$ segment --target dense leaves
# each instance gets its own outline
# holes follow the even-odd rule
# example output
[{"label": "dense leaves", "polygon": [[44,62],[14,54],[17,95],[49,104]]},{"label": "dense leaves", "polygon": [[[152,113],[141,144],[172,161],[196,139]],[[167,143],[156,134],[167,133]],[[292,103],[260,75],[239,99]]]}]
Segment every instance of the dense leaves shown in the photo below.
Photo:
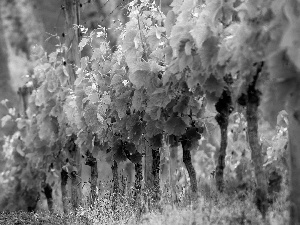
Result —
[{"label": "dense leaves", "polygon": [[[284,3],[278,0],[238,1],[233,0],[225,1],[214,0],[208,1],[177,0],[172,3],[172,9],[166,16],[162,14],[155,4],[147,0],[130,2],[130,20],[122,28],[117,50],[112,54],[103,32],[91,31],[89,35],[83,37],[78,47],[80,51],[88,44],[93,48],[92,56],[82,58],[76,72],[77,77],[73,85],[69,84],[69,75],[64,64],[63,54],[66,50],[65,46],[48,55],[39,48],[35,49],[36,66],[29,81],[35,84],[32,92],[29,96],[28,107],[26,111],[27,117],[18,118],[13,112],[2,118],[1,123],[7,134],[6,147],[12,152],[16,152],[16,162],[28,157],[35,168],[47,173],[47,177],[51,177],[46,168],[52,163],[58,171],[60,165],[65,162],[66,154],[63,148],[71,135],[76,136],[76,143],[83,156],[88,151],[100,156],[110,164],[115,161],[119,163],[129,160],[135,164],[140,163],[143,156],[138,147],[144,139],[148,139],[153,147],[158,148],[163,146],[164,137],[168,137],[171,147],[178,146],[180,142],[189,150],[202,149],[210,168],[215,164],[207,159],[212,158],[219,147],[213,132],[216,122],[221,124],[223,115],[233,113],[229,127],[227,151],[231,154],[231,161],[226,161],[230,171],[243,179],[252,173],[243,169],[246,164],[250,165],[250,155],[245,132],[245,120],[242,115],[243,109],[237,107],[234,112],[235,103],[245,106],[249,99],[246,88],[252,83],[256,64],[265,60],[265,67],[261,72],[254,88],[260,88],[262,93],[261,109],[265,118],[276,127],[278,113],[285,108],[285,102],[291,92],[297,87],[299,63],[298,44],[298,17],[292,9],[291,1]],[[280,156],[285,155],[271,141],[264,143],[268,165],[278,160],[270,149],[278,151]],[[276,142],[285,143],[287,136],[279,125]],[[97,40],[99,45],[93,47],[93,40]]]}]

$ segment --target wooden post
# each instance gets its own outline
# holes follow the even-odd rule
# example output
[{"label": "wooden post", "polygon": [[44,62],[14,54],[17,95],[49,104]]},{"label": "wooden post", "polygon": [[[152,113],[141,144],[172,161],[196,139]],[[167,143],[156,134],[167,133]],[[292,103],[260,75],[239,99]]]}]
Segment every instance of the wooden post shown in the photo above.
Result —
[{"label": "wooden post", "polygon": [[[81,57],[78,45],[79,45],[79,22],[80,18],[79,11],[80,0],[63,0],[63,7],[65,15],[65,44],[66,48],[65,53],[65,60],[64,64],[66,68],[69,75],[69,84],[72,85],[74,84],[76,77],[76,67],[80,65],[80,59]],[[73,171],[69,171],[73,180],[71,188],[72,192],[71,199],[74,209],[80,204],[82,197],[82,187],[81,183],[78,179],[78,177],[81,177],[81,157],[80,150],[75,146],[75,151],[71,153],[71,158],[70,162],[72,162],[74,170]],[[75,192],[75,188],[78,190]]]},{"label": "wooden post", "polygon": [[65,215],[68,214],[68,194],[67,187],[68,177],[68,173],[65,168],[62,168],[61,173],[61,187],[62,197],[63,211]]},{"label": "wooden post", "polygon": [[78,47],[80,34],[79,29],[79,28],[75,26],[79,26],[79,18],[80,20],[79,11],[79,4],[80,4],[79,0],[63,0],[64,4],[64,8],[66,25],[65,31],[66,29],[65,36],[65,45],[67,49],[65,53],[66,63],[67,70],[69,74],[70,83],[73,84],[76,78],[76,66],[79,66],[80,62],[80,52]]},{"label": "wooden post", "polygon": [[169,159],[169,178],[171,190],[171,194],[172,202],[173,203],[177,202],[176,183],[175,174],[178,167],[178,162],[177,164],[178,156],[178,146],[179,142],[170,144],[169,149],[170,156]]},{"label": "wooden post", "polygon": [[290,158],[289,162],[290,170],[290,201],[291,201],[290,206],[290,225],[295,224],[300,224],[300,175],[299,177],[300,169],[300,141],[299,137],[300,127],[300,94],[299,90],[300,86],[299,80],[296,86],[296,83],[294,89],[291,93],[288,100],[287,107],[289,123],[288,131],[289,135],[289,148]]},{"label": "wooden post", "polygon": [[22,55],[19,53],[25,54],[28,59],[29,59],[30,53],[30,47],[28,43],[28,38],[22,26],[22,22],[21,13],[18,7],[17,6],[18,1],[14,0],[4,0],[0,2],[0,4],[1,16],[3,21],[4,29],[4,33],[6,36],[8,44],[8,47],[12,49],[16,55]]},{"label": "wooden post", "polygon": [[[1,57],[0,64],[0,101],[6,99],[8,99],[13,102],[17,102],[17,97],[11,85],[10,77],[10,73],[8,63],[8,53],[7,44],[5,38],[5,28],[3,22],[3,17],[2,13],[5,8],[2,8],[4,3],[2,1],[0,4],[0,59]],[[0,105],[0,118],[1,118],[7,114],[7,110],[1,103]],[[0,131],[0,136],[2,135],[2,131]]]},{"label": "wooden post", "polygon": [[112,210],[114,211],[116,210],[119,198],[119,182],[118,165],[117,163],[114,159],[112,166],[111,166],[113,178],[113,189],[112,206]]},{"label": "wooden post", "polygon": [[86,160],[85,165],[87,165],[91,167],[91,189],[90,194],[91,204],[94,205],[94,204],[97,199],[97,189],[98,175],[98,171],[97,160],[92,154],[89,150],[86,153]]},{"label": "wooden post", "polygon": [[260,101],[260,93],[256,88],[256,84],[258,77],[262,70],[263,64],[262,64],[257,67],[256,73],[252,82],[249,86],[247,92],[246,116],[247,124],[248,140],[251,151],[251,158],[253,163],[256,180],[257,187],[256,188],[256,204],[259,210],[262,214],[263,218],[265,218],[267,212],[268,206],[267,198],[268,190],[268,185],[266,177],[263,166],[264,163],[262,151],[262,147],[260,143],[258,131],[258,124],[259,118],[258,109]]},{"label": "wooden post", "polygon": [[144,169],[145,189],[148,191],[153,188],[153,180],[154,178],[152,172],[152,167],[153,161],[152,154],[152,150],[147,141],[143,141],[144,146],[145,156],[144,162],[145,164]]},{"label": "wooden post", "polygon": [[82,194],[81,175],[81,158],[80,151],[76,144],[75,143],[75,135],[71,137],[67,146],[67,148],[70,158],[69,163],[70,161],[71,168],[69,172],[69,173],[71,180],[71,202],[74,210],[76,210],[81,203],[82,198]]}]

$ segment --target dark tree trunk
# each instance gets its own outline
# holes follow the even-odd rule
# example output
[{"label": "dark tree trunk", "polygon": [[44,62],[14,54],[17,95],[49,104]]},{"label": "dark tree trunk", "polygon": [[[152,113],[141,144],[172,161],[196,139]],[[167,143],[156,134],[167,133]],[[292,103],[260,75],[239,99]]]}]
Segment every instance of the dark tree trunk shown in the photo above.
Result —
[{"label": "dark tree trunk", "polygon": [[[2,15],[2,8],[0,11],[0,64],[0,101],[6,99],[16,103],[17,101],[17,97],[15,92],[14,92],[10,82],[10,74],[8,61],[8,57],[7,46],[4,33],[5,31],[5,27],[3,26]],[[1,104],[0,105],[0,118],[1,118],[7,114],[7,110],[6,107]],[[0,129],[0,137],[2,136],[2,132]],[[0,3],[0,6],[2,6],[3,3]]]},{"label": "dark tree trunk", "polygon": [[69,172],[71,180],[71,203],[74,211],[75,210],[76,210],[80,204],[81,200],[81,190],[82,192],[80,176],[81,176],[81,157],[80,152],[76,144],[75,143],[76,136],[74,135],[72,136],[71,136],[67,143],[66,148],[70,156],[69,161],[70,165],[70,170]]},{"label": "dark tree trunk", "polygon": [[160,197],[160,161],[160,149],[158,148],[153,147],[152,150],[153,163],[152,165],[153,183],[153,190],[154,192],[153,199],[155,202],[159,201]]},{"label": "dark tree trunk", "polygon": [[34,187],[32,188],[26,189],[24,195],[24,201],[26,202],[27,206],[27,211],[30,212],[36,212],[37,206],[37,204],[40,198],[40,192],[38,187]]},{"label": "dark tree trunk", "polygon": [[172,193],[172,199],[173,203],[177,203],[178,201],[176,190],[176,180],[175,173],[178,166],[177,159],[178,161],[178,152],[179,142],[177,137],[173,135],[169,135],[169,139],[168,137],[170,147],[169,149],[170,153],[170,157],[169,164],[170,169],[169,173],[170,185]]},{"label": "dark tree trunk", "polygon": [[[176,190],[176,186],[175,173],[178,166],[177,159],[178,161],[178,150],[179,142],[175,140],[175,137],[171,136],[170,135],[169,140],[170,147],[169,149],[170,153],[169,164],[169,177],[171,190],[172,196],[172,200],[174,203],[178,201]],[[173,138],[171,142],[170,140],[171,138]]]},{"label": "dark tree trunk", "polygon": [[87,156],[85,164],[91,167],[91,192],[90,197],[92,205],[94,205],[96,198],[97,200],[97,195],[96,191],[97,187],[98,174],[97,161],[95,157],[88,151],[87,150],[86,156]]},{"label": "dark tree trunk", "polygon": [[289,182],[291,190],[290,191],[290,203],[291,201],[290,208],[290,225],[300,224],[300,175],[299,177],[300,171],[300,140],[299,136],[300,130],[300,107],[299,109],[300,101],[300,83],[298,83],[293,93],[290,97],[288,104],[288,111],[287,109],[288,114],[289,124],[288,128],[289,136],[289,142],[288,146],[290,156],[289,157]]},{"label": "dark tree trunk", "polygon": [[113,178],[113,192],[112,205],[112,209],[115,210],[118,203],[117,200],[118,202],[119,188],[119,180],[118,169],[118,165],[116,161],[113,161],[113,165],[111,166]]},{"label": "dark tree trunk", "polygon": [[71,203],[74,211],[76,211],[76,210],[79,206],[79,202],[78,187],[79,183],[78,178],[78,173],[75,169],[70,173],[71,183]]},{"label": "dark tree trunk", "polygon": [[68,173],[65,169],[64,167],[61,171],[61,185],[62,199],[63,207],[63,211],[65,215],[68,214],[68,198],[67,185],[68,177]]},{"label": "dark tree trunk", "polygon": [[247,93],[247,104],[246,115],[248,130],[248,136],[249,144],[251,149],[251,153],[252,161],[254,165],[256,180],[257,184],[256,195],[256,205],[262,214],[265,218],[268,206],[267,197],[267,187],[268,189],[267,180],[263,168],[263,159],[262,148],[259,142],[258,131],[258,108],[260,101],[260,94],[256,87],[256,82],[261,71],[263,65],[259,65],[255,75],[253,82],[249,86]]},{"label": "dark tree trunk", "polygon": [[19,111],[22,117],[23,116],[24,118],[28,118],[27,116],[26,109],[27,111],[28,101],[28,100],[33,90],[33,87],[28,87],[25,85],[19,88],[17,93],[19,96],[20,101],[21,105]]},{"label": "dark tree trunk", "polygon": [[188,147],[189,145],[188,140],[183,140],[181,141],[183,152],[183,163],[184,163],[189,175],[191,187],[192,195],[192,199],[198,198],[197,197],[197,191],[198,193],[197,183],[196,172],[192,163],[191,155],[190,150]]},{"label": "dark tree trunk", "polygon": [[45,195],[47,201],[48,209],[51,212],[49,213],[53,213],[54,208],[53,207],[53,200],[52,191],[53,191],[51,186],[47,183],[46,182],[43,186],[43,191]]},{"label": "dark tree trunk", "polygon": [[34,7],[34,1],[30,0],[17,0],[16,4],[19,10],[20,14],[20,19],[22,22],[22,26],[25,34],[26,34],[28,41],[28,48],[31,53],[31,47],[37,45],[43,45],[43,40],[42,36],[44,32],[44,28],[42,22],[38,17],[37,12]]},{"label": "dark tree trunk", "polygon": [[141,193],[141,183],[143,179],[142,166],[142,164],[140,163],[136,163],[135,166],[135,175],[134,192],[134,204],[135,206],[137,202]]},{"label": "dark tree trunk", "polygon": [[229,120],[230,113],[232,112],[232,105],[231,94],[230,92],[226,87],[219,100],[216,104],[215,106],[218,113],[215,118],[220,127],[221,135],[221,141],[220,148],[218,154],[218,159],[216,168],[216,172],[215,176],[217,189],[222,192],[224,189],[224,178],[225,160],[227,144],[227,132]]},{"label": "dark tree trunk", "polygon": [[222,192],[224,188],[224,178],[225,160],[227,144],[227,132],[228,122],[228,118],[223,118],[218,121],[223,120],[224,123],[220,122],[219,124],[221,132],[221,143],[219,151],[217,164],[215,176],[217,189]]},{"label": "dark tree trunk", "polygon": [[1,1],[1,6],[0,8],[4,24],[5,31],[7,39],[10,45],[15,52],[16,55],[20,55],[19,53],[21,52],[26,55],[26,56],[29,60],[30,54],[30,50],[29,41],[24,29],[22,22],[21,13],[19,7],[17,7],[18,3],[17,0],[3,0],[5,1]]},{"label": "dark tree trunk", "polygon": [[153,162],[152,154],[152,150],[148,142],[147,141],[143,141],[145,142],[143,143],[145,148],[144,153],[145,151],[145,155],[144,157],[145,161],[144,174],[145,184],[145,188],[148,192],[153,186],[153,182],[152,165],[152,160]]},{"label": "dark tree trunk", "polygon": [[[53,213],[53,198],[52,194],[53,190],[50,184],[46,182],[47,178],[46,172],[41,174],[42,178],[42,184],[41,182],[42,194],[43,192],[45,196],[47,201],[48,209],[50,213]],[[49,171],[52,168],[53,164],[52,163],[49,167]]]},{"label": "dark tree trunk", "polygon": [[5,23],[6,36],[9,44],[15,52],[16,55],[20,55],[19,53],[21,52],[26,55],[27,59],[30,59],[31,47],[38,44],[42,44],[42,38],[43,28],[42,23],[38,22],[36,14],[31,0],[2,0],[0,8],[2,12],[2,17]]},{"label": "dark tree trunk", "polygon": [[[80,66],[80,60],[81,56],[78,45],[80,37],[79,36],[79,28],[74,29],[74,25],[79,25],[80,15],[80,0],[63,0],[63,7],[62,7],[65,17],[65,45],[68,49],[64,52],[65,54],[66,64],[66,68],[69,75],[69,82],[72,86],[76,78],[76,66]],[[81,156],[80,152],[75,143],[76,136],[74,134],[70,139],[68,143],[67,149],[70,155],[70,163],[72,167],[72,171],[70,171],[71,181],[71,201],[74,211],[79,206],[82,196],[82,188],[81,181],[78,179],[81,175]]]},{"label": "dark tree trunk", "polygon": [[80,10],[79,9],[80,5],[79,0],[63,0],[64,6],[65,19],[66,23],[65,34],[66,39],[65,40],[65,44],[68,49],[65,54],[66,60],[66,65],[70,78],[69,82],[73,85],[76,78],[76,74],[75,70],[76,66],[79,66],[80,62],[80,57],[81,57],[78,46],[80,38],[79,33],[79,27],[78,29],[74,29],[74,24],[79,26],[80,14]]},{"label": "dark tree trunk", "polygon": [[152,175],[152,182],[150,190],[153,203],[157,203],[159,201],[160,197],[160,146],[161,148],[163,144],[162,140],[163,138],[162,134],[158,134],[150,138],[149,139],[149,143],[152,155],[152,163],[151,167],[152,167],[151,171]]}]

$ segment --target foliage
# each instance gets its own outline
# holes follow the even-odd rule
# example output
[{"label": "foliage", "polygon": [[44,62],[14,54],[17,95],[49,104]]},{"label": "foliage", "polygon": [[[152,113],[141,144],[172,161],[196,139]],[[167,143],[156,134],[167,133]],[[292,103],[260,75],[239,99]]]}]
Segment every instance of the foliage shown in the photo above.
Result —
[{"label": "foliage", "polygon": [[[257,85],[262,93],[261,112],[275,130],[271,129],[265,121],[261,120],[261,142],[264,151],[265,167],[268,173],[275,170],[286,175],[286,157],[285,148],[287,137],[286,115],[282,111],[277,121],[278,113],[282,110],[294,81],[297,77],[299,68],[296,41],[294,41],[298,18],[292,10],[291,2],[283,3],[278,0],[237,1],[233,0],[225,1],[213,0],[209,1],[177,0],[173,1],[171,10],[165,17],[153,2],[133,0],[129,5],[130,11],[129,22],[124,25],[117,50],[111,53],[104,29],[100,28],[88,34],[84,27],[79,27],[83,35],[78,47],[81,51],[87,44],[93,49],[91,57],[82,57],[76,72],[75,84],[70,84],[64,58],[66,48],[63,44],[54,52],[48,55],[40,48],[36,48],[34,58],[36,66],[30,80],[34,90],[30,96],[26,112],[27,116],[19,118],[11,113],[2,119],[2,126],[7,131],[6,148],[7,155],[16,166],[25,159],[30,167],[47,174],[47,178],[53,186],[58,185],[55,177],[64,165],[67,153],[65,150],[68,137],[74,135],[82,155],[89,151],[96,157],[109,163],[129,160],[134,163],[140,162],[143,154],[138,147],[144,139],[151,139],[155,146],[163,146],[155,137],[175,136],[181,141],[189,141],[188,150],[200,150],[195,153],[195,158],[200,163],[202,175],[208,177],[215,165],[214,159],[217,155],[218,141],[214,140],[214,130],[217,124],[214,118],[217,112],[225,111],[224,106],[217,103],[226,87],[231,93],[235,109],[230,118],[225,176],[229,179],[234,178],[242,184],[254,178],[251,162],[251,155],[247,142],[246,123],[243,115],[244,111],[246,88],[252,82],[256,65],[262,61],[266,61],[266,67],[261,73]],[[99,47],[93,47],[93,40],[99,38]],[[278,5],[284,7],[283,11],[279,10]],[[26,178],[28,183],[33,180]]]}]

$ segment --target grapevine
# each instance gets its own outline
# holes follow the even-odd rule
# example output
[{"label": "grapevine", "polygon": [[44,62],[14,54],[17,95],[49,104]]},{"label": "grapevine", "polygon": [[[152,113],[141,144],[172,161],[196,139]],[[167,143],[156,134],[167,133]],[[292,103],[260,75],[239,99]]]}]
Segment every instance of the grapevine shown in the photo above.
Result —
[{"label": "grapevine", "polygon": [[[188,173],[191,193],[197,198],[199,185],[195,166],[192,162],[193,156],[199,154],[215,160],[209,168],[215,167],[215,180],[218,191],[224,191],[226,178],[229,170],[243,184],[248,176],[255,180],[256,204],[265,219],[268,207],[268,186],[264,171],[279,161],[281,165],[290,163],[284,162],[286,152],[259,138],[262,132],[259,124],[269,122],[271,127],[277,127],[277,140],[283,148],[289,140],[292,157],[298,158],[298,141],[294,134],[299,130],[298,71],[300,67],[298,60],[297,30],[298,14],[292,10],[294,1],[279,2],[279,0],[237,1],[232,0],[226,1],[213,0],[209,1],[176,0],[171,4],[172,10],[165,16],[153,2],[133,0],[129,5],[130,11],[129,20],[122,28],[118,47],[111,52],[104,27],[90,32],[78,23],[70,33],[78,39],[78,32],[83,33],[81,41],[69,40],[55,52],[48,55],[40,48],[35,48],[35,66],[30,82],[31,86],[21,88],[19,92],[23,99],[24,114],[19,117],[12,113],[2,118],[2,126],[7,133],[6,147],[14,156],[15,161],[27,159],[26,169],[32,167],[43,175],[45,195],[48,190],[57,188],[57,181],[49,183],[52,177],[48,170],[49,166],[60,176],[62,200],[67,205],[67,179],[71,178],[73,208],[78,208],[81,196],[76,186],[80,184],[81,156],[85,156],[85,164],[91,167],[91,201],[95,203],[98,174],[97,164],[102,160],[110,165],[113,176],[113,209],[115,209],[119,191],[118,170],[124,161],[135,165],[134,205],[138,205],[142,188],[151,190],[151,199],[158,203],[160,199],[161,159],[164,155],[165,145],[169,145],[170,178],[179,166],[173,162],[181,145],[183,153],[183,162]],[[292,196],[299,194],[297,173],[298,167],[291,165]],[[90,56],[78,57],[85,46],[91,46],[92,52]],[[69,56],[67,50],[71,42],[76,45]],[[277,123],[278,115],[290,119],[285,125],[283,119]],[[280,152],[280,159],[276,159],[270,149]],[[300,205],[298,198],[292,201],[297,210]],[[213,126],[220,135],[213,138]],[[98,47],[93,46],[93,39],[98,39]],[[47,193],[50,206],[53,197]],[[300,221],[293,213],[292,220]],[[175,182],[170,180],[174,192]],[[278,10],[277,4],[283,7],[282,11]],[[248,172],[243,167],[249,167],[252,172]],[[280,180],[273,170],[272,175]]]}]

